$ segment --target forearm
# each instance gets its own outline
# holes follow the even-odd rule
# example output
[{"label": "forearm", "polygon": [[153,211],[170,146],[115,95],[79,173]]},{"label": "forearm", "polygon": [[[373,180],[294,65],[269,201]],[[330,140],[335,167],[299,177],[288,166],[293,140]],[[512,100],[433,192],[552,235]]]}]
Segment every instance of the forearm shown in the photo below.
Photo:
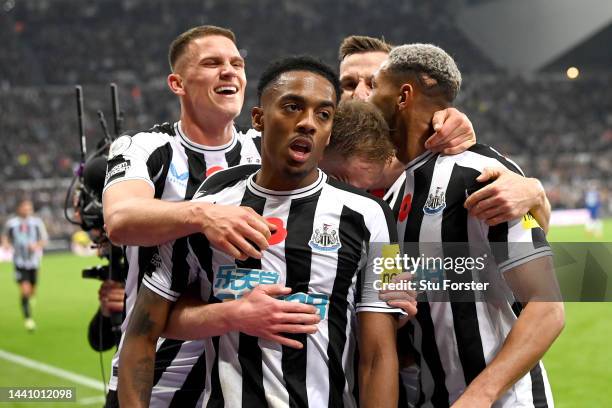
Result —
[{"label": "forearm", "polygon": [[143,285],[140,290],[126,331],[120,356],[118,393],[121,407],[146,407],[149,403],[153,381],[153,374],[155,362],[156,343],[166,323],[171,304],[151,291]]},{"label": "forearm", "polygon": [[237,311],[239,305],[238,301],[234,301],[218,303],[208,304],[199,299],[188,297],[182,297],[173,308],[164,330],[163,337],[182,340],[196,340],[208,337],[220,336],[232,331],[239,329],[235,324],[239,318]]},{"label": "forearm", "polygon": [[360,399],[361,407],[367,408],[374,407],[397,407],[399,387],[398,380],[398,359],[394,349],[392,354],[382,350],[374,356],[366,356],[360,357],[359,376]]},{"label": "forearm", "polygon": [[460,399],[471,399],[485,401],[488,407],[493,403],[517,381],[534,367],[560,333],[564,325],[564,319],[563,304],[559,302],[529,302],[507,337],[505,342],[497,356],[493,360],[474,380],[468,387]]},{"label": "forearm", "polygon": [[156,342],[151,338],[147,336],[131,336],[126,336],[120,357],[119,372],[118,395],[121,406],[130,407],[148,407],[150,400],[151,392],[153,385]]},{"label": "forearm", "polygon": [[205,203],[183,202],[168,202],[151,198],[126,199],[104,208],[104,215],[107,232],[111,241],[117,245],[136,245],[147,246],[158,245],[199,231],[198,223],[203,217],[204,208],[210,205]]},{"label": "forearm", "polygon": [[359,316],[359,345],[360,351],[359,372],[360,406],[368,408],[373,407],[397,407],[399,388],[398,380],[399,367],[396,344],[397,326],[397,318],[393,315],[384,313],[362,312]]}]

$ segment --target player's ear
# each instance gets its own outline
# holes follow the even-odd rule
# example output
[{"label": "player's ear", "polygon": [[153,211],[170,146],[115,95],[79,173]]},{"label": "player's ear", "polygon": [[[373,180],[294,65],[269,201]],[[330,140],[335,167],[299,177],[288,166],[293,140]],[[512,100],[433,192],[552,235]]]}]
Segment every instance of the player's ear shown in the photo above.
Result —
[{"label": "player's ear", "polygon": [[405,109],[410,105],[412,100],[414,96],[414,89],[412,85],[408,83],[406,83],[401,86],[399,95],[397,98],[397,105],[400,111]]},{"label": "player's ear", "polygon": [[185,93],[183,86],[182,79],[180,75],[175,73],[172,73],[168,75],[167,79],[167,83],[171,91],[177,95],[184,95]]},{"label": "player's ear", "polygon": [[264,129],[264,120],[263,109],[257,106],[252,108],[251,113],[252,121],[252,125],[255,130],[262,132]]}]

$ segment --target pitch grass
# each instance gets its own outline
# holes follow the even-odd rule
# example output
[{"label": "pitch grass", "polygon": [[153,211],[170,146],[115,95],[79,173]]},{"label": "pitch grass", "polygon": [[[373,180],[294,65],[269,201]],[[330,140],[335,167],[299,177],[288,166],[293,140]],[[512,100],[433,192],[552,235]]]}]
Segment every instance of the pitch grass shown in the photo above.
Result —
[{"label": "pitch grass", "polygon": [[[18,292],[13,279],[12,265],[0,262],[0,349],[102,381],[98,354],[89,348],[86,337],[87,327],[97,308],[97,293],[99,282],[80,278],[81,269],[100,263],[97,258],[82,258],[69,254],[51,254],[45,256],[39,279],[39,287],[34,314],[38,327],[34,334],[25,331],[19,305]],[[612,303],[567,303],[566,308],[566,328],[544,359],[553,390],[557,407],[595,407],[612,406],[612,393],[609,388],[612,383],[612,347],[608,344],[612,335]],[[101,400],[91,400],[102,393],[41,372],[10,363],[0,359],[0,387],[13,386],[69,386],[76,387],[77,400],[89,399],[89,406],[102,406]],[[606,235],[599,239],[588,237],[582,227],[553,228],[548,236],[551,241],[569,242],[600,241],[612,242],[612,220],[607,220],[604,228]],[[0,403],[0,408],[5,407],[25,408],[41,406],[41,403]],[[85,406],[78,403],[44,403],[45,407],[66,407]],[[108,378],[112,351],[103,355],[106,377]]]},{"label": "pitch grass", "polygon": [[[101,381],[101,372],[99,355],[90,348],[87,341],[87,330],[89,322],[97,309],[97,291],[99,287],[99,281],[82,279],[79,272],[84,268],[100,263],[96,257],[86,258],[77,257],[71,254],[52,254],[45,255],[39,276],[39,282],[33,314],[38,327],[34,333],[29,333],[24,329],[17,286],[13,279],[12,264],[0,263],[0,349]],[[0,359],[0,387],[19,386],[37,386],[41,387],[64,386],[76,387],[77,400],[103,395],[102,392],[87,387]],[[103,355],[106,376],[108,379],[110,362],[113,352],[108,352]],[[8,406],[23,407],[36,407],[42,404],[8,403],[0,403],[0,407]],[[44,403],[44,407],[73,407],[80,404],[66,403]],[[98,401],[93,406],[101,406],[102,402]]]}]

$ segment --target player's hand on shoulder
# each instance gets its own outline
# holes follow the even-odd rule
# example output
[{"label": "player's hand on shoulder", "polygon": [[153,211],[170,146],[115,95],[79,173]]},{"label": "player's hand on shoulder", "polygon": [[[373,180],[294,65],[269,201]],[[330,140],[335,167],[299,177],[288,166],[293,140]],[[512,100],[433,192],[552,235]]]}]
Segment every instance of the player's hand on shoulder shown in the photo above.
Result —
[{"label": "player's hand on shoulder", "polygon": [[320,318],[314,306],[296,302],[280,300],[274,297],[287,296],[292,290],[281,285],[259,285],[238,300],[239,306],[237,313],[239,317],[238,330],[247,334],[276,342],[282,345],[298,349],[303,347],[299,341],[283,336],[284,333],[297,334],[312,334],[316,332]]},{"label": "player's hand on shoulder", "polygon": [[262,257],[261,251],[268,249],[268,240],[276,227],[258,214],[251,208],[245,207],[205,204],[202,222],[202,231],[213,246],[237,259],[244,260],[250,257],[258,259]]},{"label": "player's hand on shoulder", "polygon": [[435,112],[432,121],[432,126],[435,132],[425,143],[425,147],[433,152],[451,155],[462,153],[476,143],[476,137],[472,124],[467,116],[455,108],[448,108],[443,110]]},{"label": "player's hand on shoulder", "polygon": [[503,167],[495,167],[493,168],[485,168],[476,181],[483,182],[494,180],[492,183],[471,194],[465,202],[465,208],[469,210],[470,215],[480,219],[492,226],[524,216],[532,208],[539,206],[544,201],[545,193],[541,184],[537,179],[524,177]]}]

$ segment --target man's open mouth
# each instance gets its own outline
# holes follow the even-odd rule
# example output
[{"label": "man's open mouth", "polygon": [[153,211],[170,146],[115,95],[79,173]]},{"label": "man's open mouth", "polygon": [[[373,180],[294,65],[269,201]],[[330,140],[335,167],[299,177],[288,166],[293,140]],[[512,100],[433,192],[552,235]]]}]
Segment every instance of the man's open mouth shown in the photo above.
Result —
[{"label": "man's open mouth", "polygon": [[223,85],[225,86],[220,86],[214,89],[214,90],[217,94],[228,95],[233,95],[237,93],[239,89],[235,86],[229,85]]},{"label": "man's open mouth", "polygon": [[301,137],[296,139],[289,145],[291,157],[294,161],[301,162],[305,162],[308,158],[312,150],[313,146],[311,139]]}]

